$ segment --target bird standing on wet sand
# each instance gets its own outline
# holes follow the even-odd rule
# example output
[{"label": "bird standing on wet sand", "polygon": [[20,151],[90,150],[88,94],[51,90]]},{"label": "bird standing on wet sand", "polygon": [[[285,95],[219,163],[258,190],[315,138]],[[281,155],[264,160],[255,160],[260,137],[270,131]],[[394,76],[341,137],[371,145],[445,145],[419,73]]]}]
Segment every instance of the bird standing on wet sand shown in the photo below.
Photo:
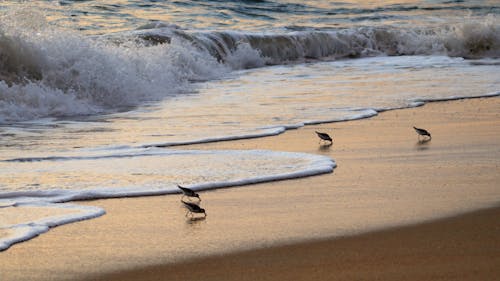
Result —
[{"label": "bird standing on wet sand", "polygon": [[182,202],[182,198],[186,197],[191,198],[189,197],[194,197],[198,198],[199,201],[201,201],[201,197],[200,199],[199,194],[196,193],[192,190],[186,187],[181,187],[183,186],[178,185],[178,188],[182,190],[183,195],[181,199]]},{"label": "bird standing on wet sand", "polygon": [[185,204],[184,205],[188,210],[185,215],[187,218],[188,214],[191,214],[191,218],[193,218],[194,215],[192,214],[197,213],[203,213],[204,215],[204,217],[206,217],[206,213],[205,209],[202,208],[198,205],[197,204],[183,201],[181,202]]},{"label": "bird standing on wet sand", "polygon": [[319,138],[320,138],[320,143],[321,141],[321,140],[330,142],[330,144],[333,143],[332,139],[327,133],[323,133],[321,132],[315,131]]},{"label": "bird standing on wet sand", "polygon": [[429,137],[428,141],[429,140],[432,138],[430,133],[427,130],[415,127],[413,127],[417,133],[418,135],[419,140],[420,140],[420,136],[427,136]]}]

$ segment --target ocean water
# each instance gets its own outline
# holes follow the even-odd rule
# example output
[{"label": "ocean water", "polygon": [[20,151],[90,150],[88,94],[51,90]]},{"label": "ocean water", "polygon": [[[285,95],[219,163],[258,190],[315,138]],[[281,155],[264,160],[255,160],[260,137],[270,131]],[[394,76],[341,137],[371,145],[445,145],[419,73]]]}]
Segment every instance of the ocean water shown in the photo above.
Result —
[{"label": "ocean water", "polygon": [[53,226],[104,215],[105,209],[80,206],[74,200],[177,193],[177,183],[201,190],[314,175],[332,172],[336,164],[334,159],[309,154],[260,150],[242,151],[204,151],[179,149],[177,145],[269,136],[306,125],[371,117],[382,111],[417,106],[434,101],[500,95],[500,4],[496,1],[129,1],[3,1],[0,7],[0,251],[44,232]]}]

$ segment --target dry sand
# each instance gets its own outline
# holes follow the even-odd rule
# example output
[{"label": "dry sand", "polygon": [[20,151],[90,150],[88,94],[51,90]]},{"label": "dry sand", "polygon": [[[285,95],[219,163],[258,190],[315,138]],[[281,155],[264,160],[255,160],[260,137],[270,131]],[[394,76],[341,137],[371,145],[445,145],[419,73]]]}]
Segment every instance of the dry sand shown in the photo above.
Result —
[{"label": "dry sand", "polygon": [[[386,112],[374,118],[349,122],[309,126],[274,137],[192,146],[188,149],[267,149],[322,154],[334,158],[339,166],[333,174],[206,192],[202,192],[203,206],[208,212],[207,220],[186,221],[178,196],[164,196],[90,201],[79,203],[105,207],[107,216],[55,228],[28,242],[15,245],[8,250],[0,253],[0,280],[72,280],[79,279],[102,280],[219,280],[377,280],[498,280],[500,275],[500,240],[499,207],[459,216],[455,215],[500,204],[500,98],[491,98],[428,104],[419,108]],[[418,143],[412,125],[428,128],[434,137],[429,143]],[[330,132],[334,137],[334,145],[327,147],[318,145],[314,130]],[[428,223],[419,223],[446,216],[455,217]],[[369,234],[355,234],[372,230]]]}]

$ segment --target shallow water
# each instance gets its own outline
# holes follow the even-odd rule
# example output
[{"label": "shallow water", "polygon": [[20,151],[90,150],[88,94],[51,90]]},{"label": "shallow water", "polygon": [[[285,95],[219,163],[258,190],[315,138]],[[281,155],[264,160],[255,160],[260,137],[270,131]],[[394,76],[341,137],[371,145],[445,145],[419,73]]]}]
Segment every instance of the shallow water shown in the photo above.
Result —
[{"label": "shallow water", "polygon": [[336,162],[321,156],[267,151],[185,151],[174,148],[180,144],[199,143],[274,135],[306,125],[371,117],[384,110],[417,106],[427,101],[500,95],[500,38],[499,5],[494,1],[355,1],[334,2],[328,1],[193,1],[171,2],[117,1],[38,1],[30,4],[5,2],[0,3],[0,185],[0,213],[10,211],[16,206],[61,209],[61,214],[53,216],[42,212],[38,218],[15,223],[1,221],[1,249],[45,231],[47,227],[102,215],[105,210],[81,208],[77,216],[65,215],[67,204],[55,203],[87,198],[132,196],[178,192],[175,184],[187,184],[196,189],[214,188],[332,172]]}]

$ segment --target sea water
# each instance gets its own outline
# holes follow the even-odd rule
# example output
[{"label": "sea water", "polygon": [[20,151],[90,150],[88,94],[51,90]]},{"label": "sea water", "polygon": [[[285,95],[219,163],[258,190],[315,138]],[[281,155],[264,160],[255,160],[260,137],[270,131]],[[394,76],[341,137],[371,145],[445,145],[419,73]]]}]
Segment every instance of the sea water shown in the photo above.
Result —
[{"label": "sea water", "polygon": [[0,251],[43,232],[54,226],[103,215],[105,210],[68,203],[75,200],[177,193],[179,183],[199,190],[330,173],[336,165],[334,159],[312,154],[257,150],[208,151],[179,149],[177,145],[269,136],[306,125],[371,117],[382,111],[417,106],[433,101],[500,95],[500,5],[495,1],[278,1],[71,1],[1,2],[0,8]]}]

